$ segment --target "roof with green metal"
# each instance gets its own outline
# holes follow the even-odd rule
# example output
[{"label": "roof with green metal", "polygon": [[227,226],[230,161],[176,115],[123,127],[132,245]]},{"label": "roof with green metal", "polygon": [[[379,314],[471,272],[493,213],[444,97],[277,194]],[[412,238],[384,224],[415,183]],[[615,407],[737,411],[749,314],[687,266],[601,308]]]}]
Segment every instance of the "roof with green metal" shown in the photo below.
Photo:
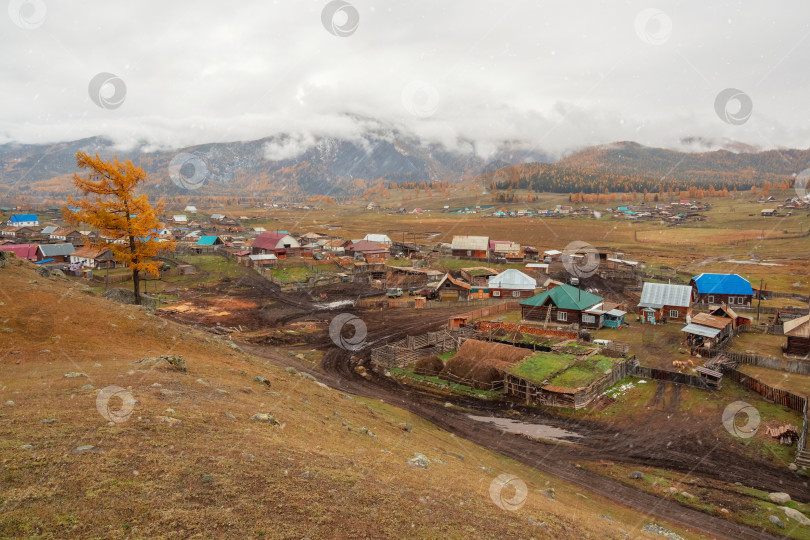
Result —
[{"label": "roof with green metal", "polygon": [[603,301],[603,298],[588,292],[580,290],[568,284],[562,284],[540,294],[536,295],[521,302],[521,306],[533,306],[537,307],[541,306],[550,298],[553,303],[557,308],[573,310],[583,310],[588,308]]}]

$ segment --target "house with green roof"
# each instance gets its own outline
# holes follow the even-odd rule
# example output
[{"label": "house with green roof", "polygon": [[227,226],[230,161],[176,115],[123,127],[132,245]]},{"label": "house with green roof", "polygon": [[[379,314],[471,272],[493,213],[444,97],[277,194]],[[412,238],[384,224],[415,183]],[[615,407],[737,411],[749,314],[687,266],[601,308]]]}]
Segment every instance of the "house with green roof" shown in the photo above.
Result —
[{"label": "house with green roof", "polygon": [[603,298],[567,284],[561,284],[521,302],[522,318],[528,320],[566,324],[579,324],[587,326],[601,327],[604,321],[605,303]]}]

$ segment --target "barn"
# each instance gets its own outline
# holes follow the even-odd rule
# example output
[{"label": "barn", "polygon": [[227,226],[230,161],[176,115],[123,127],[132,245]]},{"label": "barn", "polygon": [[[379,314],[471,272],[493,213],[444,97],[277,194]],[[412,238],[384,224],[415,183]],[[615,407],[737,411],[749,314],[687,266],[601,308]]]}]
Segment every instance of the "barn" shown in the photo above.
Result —
[{"label": "barn", "polygon": [[799,356],[807,358],[810,353],[810,314],[785,322],[783,328],[787,341],[783,344],[782,349],[785,354]]}]

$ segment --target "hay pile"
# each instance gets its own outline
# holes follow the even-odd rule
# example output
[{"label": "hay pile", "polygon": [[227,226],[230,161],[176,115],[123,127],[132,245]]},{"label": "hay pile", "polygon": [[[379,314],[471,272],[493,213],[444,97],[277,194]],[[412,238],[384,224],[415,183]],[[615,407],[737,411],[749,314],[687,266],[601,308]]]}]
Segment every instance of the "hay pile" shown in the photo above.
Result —
[{"label": "hay pile", "polygon": [[435,355],[421,357],[415,364],[414,371],[416,374],[432,376],[438,375],[445,367],[444,363]]},{"label": "hay pile", "polygon": [[519,362],[533,353],[529,350],[498,343],[487,342],[470,339],[464,342],[455,356],[447,362],[439,376],[443,379],[466,384],[478,389],[490,389],[493,382],[503,381],[503,372],[506,368]]}]

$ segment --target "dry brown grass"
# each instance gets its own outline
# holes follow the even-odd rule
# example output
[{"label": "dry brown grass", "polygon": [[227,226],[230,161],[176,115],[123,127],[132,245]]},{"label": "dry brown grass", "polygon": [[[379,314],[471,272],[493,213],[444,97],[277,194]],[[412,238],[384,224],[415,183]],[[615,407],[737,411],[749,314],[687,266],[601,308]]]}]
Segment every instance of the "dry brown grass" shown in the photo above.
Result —
[{"label": "dry brown grass", "polygon": [[[647,536],[637,528],[646,518],[601,496],[577,496],[581,490],[460,439],[391,405],[348,397],[231,348],[211,336],[89,294],[70,281],[38,278],[29,264],[0,269],[1,327],[13,330],[0,333],[0,402],[14,400],[14,405],[0,405],[0,537],[87,538],[171,537],[304,538],[494,538],[535,536],[561,538]],[[493,477],[503,472],[515,473],[530,486],[526,506],[513,513],[494,506],[487,492]],[[120,386],[137,401],[127,421],[110,425],[97,409],[97,390],[113,385]],[[187,374],[133,363],[141,357],[180,353],[187,361]],[[438,460],[424,469],[406,465],[416,451]],[[281,426],[248,420],[253,413],[272,413]],[[555,487],[558,501],[551,502],[536,489]],[[82,445],[97,446],[99,451],[74,453]],[[258,374],[268,378],[273,388],[253,380]],[[65,378],[66,372],[83,372],[87,377]],[[414,424],[411,433],[401,430],[400,422]],[[607,521],[597,515],[607,513],[618,521]],[[121,403],[113,400],[110,408],[117,410]],[[376,437],[361,432],[366,426]]]}]

